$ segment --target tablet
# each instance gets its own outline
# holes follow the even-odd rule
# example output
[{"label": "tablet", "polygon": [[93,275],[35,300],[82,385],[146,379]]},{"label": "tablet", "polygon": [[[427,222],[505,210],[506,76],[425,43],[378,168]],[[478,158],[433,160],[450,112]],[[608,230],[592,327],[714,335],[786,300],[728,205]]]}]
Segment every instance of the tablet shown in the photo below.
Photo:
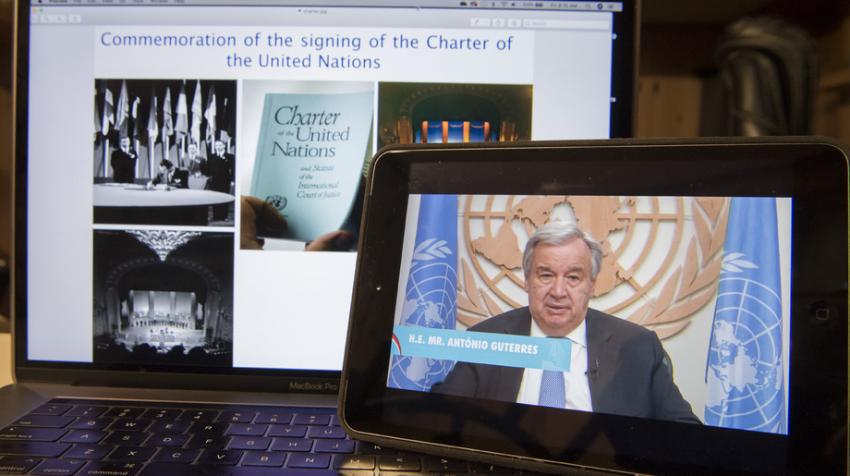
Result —
[{"label": "tablet", "polygon": [[572,467],[634,473],[749,474],[845,473],[848,468],[847,406],[848,328],[848,156],[836,143],[810,138],[643,142],[631,140],[397,147],[382,150],[373,160],[367,186],[340,399],[341,421],[352,436],[382,444],[530,470],[564,473]]}]

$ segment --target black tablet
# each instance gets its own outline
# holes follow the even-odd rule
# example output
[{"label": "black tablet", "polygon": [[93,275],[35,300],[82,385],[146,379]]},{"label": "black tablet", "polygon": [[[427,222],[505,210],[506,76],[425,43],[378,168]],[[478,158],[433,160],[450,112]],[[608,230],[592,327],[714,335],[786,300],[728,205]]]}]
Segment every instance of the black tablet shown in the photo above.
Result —
[{"label": "black tablet", "polygon": [[754,140],[545,142],[489,146],[468,144],[388,148],[374,157],[368,181],[340,398],[342,422],[352,436],[388,445],[525,469],[565,473],[573,466],[631,473],[744,474],[846,473],[848,469],[847,401],[848,365],[848,157],[840,147],[823,139],[786,138]]}]

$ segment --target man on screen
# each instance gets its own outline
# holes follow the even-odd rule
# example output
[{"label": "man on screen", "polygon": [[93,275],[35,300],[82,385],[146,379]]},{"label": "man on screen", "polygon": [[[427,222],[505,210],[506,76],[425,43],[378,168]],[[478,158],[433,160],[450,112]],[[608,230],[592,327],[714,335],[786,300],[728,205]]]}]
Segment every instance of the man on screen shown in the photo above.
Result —
[{"label": "man on screen", "polygon": [[133,183],[135,179],[135,172],[137,157],[136,153],[130,149],[130,139],[127,137],[121,137],[119,143],[119,149],[115,150],[111,153],[110,162],[113,172],[113,181],[117,183]]},{"label": "man on screen", "polygon": [[593,238],[572,224],[553,222],[540,227],[530,238],[523,254],[523,268],[529,305],[491,318],[470,328],[474,332],[503,333],[536,337],[566,338],[571,341],[571,364],[568,372],[458,362],[443,382],[433,386],[431,391],[439,393],[655,419],[700,423],[674,383],[665,353],[655,333],[640,326],[588,307],[603,258],[602,248]]}]

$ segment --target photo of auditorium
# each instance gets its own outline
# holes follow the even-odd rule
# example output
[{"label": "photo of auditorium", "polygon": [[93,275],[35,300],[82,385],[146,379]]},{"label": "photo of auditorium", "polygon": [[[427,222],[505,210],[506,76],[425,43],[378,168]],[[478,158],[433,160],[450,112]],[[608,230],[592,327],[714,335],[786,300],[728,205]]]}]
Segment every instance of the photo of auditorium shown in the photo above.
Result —
[{"label": "photo of auditorium", "polygon": [[504,142],[531,139],[532,85],[397,83],[379,83],[378,147],[394,144],[478,142]]},{"label": "photo of auditorium", "polygon": [[203,233],[199,231],[146,229],[142,230],[94,230],[94,361],[105,363],[138,362],[161,364],[196,364],[216,366],[232,365],[233,305],[233,235],[228,233]]}]

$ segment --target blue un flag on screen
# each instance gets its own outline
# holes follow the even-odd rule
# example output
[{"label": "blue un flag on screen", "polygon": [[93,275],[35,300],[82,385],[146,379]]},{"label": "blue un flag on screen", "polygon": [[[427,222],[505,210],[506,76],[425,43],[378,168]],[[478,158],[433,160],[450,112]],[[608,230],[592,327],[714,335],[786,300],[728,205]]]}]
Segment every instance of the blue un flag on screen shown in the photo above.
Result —
[{"label": "blue un flag on screen", "polygon": [[[456,195],[421,195],[414,251],[405,291],[405,300],[399,325],[435,328],[456,329],[457,249],[457,239],[458,203]],[[393,356],[388,383],[390,387],[413,390],[428,391],[432,385],[443,380],[454,365],[453,361],[414,357]]]},{"label": "blue un flag on screen", "polygon": [[785,413],[784,370],[782,359],[782,312],[776,206],[775,198],[732,198],[730,206],[727,234],[724,247],[723,266],[718,285],[718,292],[706,371],[707,398],[704,416],[706,424],[722,427],[783,434],[787,434]]}]

